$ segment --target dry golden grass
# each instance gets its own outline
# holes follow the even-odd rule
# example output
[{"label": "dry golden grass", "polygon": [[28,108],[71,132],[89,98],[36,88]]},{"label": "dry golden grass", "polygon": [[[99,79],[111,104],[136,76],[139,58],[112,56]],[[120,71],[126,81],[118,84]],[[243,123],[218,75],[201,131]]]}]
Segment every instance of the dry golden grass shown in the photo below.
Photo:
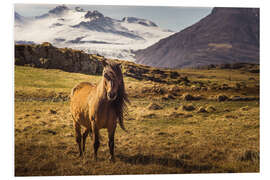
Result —
[{"label": "dry golden grass", "polygon": [[[69,108],[69,100],[65,97],[69,95],[70,89],[77,83],[83,81],[98,82],[101,76],[91,76],[75,73],[69,73],[58,70],[47,70],[16,66],[15,71],[15,176],[59,175],[135,174],[199,173],[254,172],[259,172],[259,152],[260,127],[259,118],[259,100],[245,101],[229,101],[219,102],[210,98],[222,93],[229,97],[233,95],[238,96],[259,97],[259,92],[257,86],[259,82],[259,74],[245,73],[235,70],[179,70],[179,73],[185,74],[191,80],[191,84],[175,84],[169,85],[145,81],[140,81],[125,77],[126,88],[130,98],[129,113],[125,120],[125,125],[130,133],[126,133],[117,127],[115,138],[115,147],[116,163],[109,163],[109,150],[107,144],[107,134],[106,130],[101,131],[102,140],[98,155],[100,160],[96,163],[93,159],[93,149],[89,138],[86,145],[86,155],[82,158],[78,158],[78,152],[75,140]],[[219,89],[224,83],[233,88],[236,82],[244,82],[248,88],[234,89]],[[186,93],[203,97],[202,99],[193,101],[184,101],[182,95]],[[198,86],[195,81],[201,82],[210,89],[192,89],[192,85]],[[161,109],[153,110],[145,108],[151,103],[159,104]],[[195,109],[191,111],[186,111],[180,107],[184,105],[192,105]],[[197,112],[203,106],[208,112]],[[173,99],[165,95],[173,95]],[[230,72],[231,79],[227,79]],[[214,85],[218,89],[211,89]],[[251,76],[254,80],[250,81]]]}]

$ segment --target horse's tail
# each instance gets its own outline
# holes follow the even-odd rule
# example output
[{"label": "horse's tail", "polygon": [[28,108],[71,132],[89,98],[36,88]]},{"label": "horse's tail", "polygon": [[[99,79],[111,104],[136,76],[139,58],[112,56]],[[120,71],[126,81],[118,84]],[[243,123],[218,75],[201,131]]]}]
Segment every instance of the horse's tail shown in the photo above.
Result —
[{"label": "horse's tail", "polygon": [[76,87],[72,88],[70,95],[70,98],[72,98],[74,94],[75,88]]},{"label": "horse's tail", "polygon": [[119,117],[118,120],[119,120],[119,124],[122,130],[123,130],[127,133],[129,132],[126,130],[123,122],[123,118]]},{"label": "horse's tail", "polygon": [[79,85],[81,84],[78,84],[72,88],[70,95],[70,99],[74,96],[75,92],[76,91],[81,87]]}]

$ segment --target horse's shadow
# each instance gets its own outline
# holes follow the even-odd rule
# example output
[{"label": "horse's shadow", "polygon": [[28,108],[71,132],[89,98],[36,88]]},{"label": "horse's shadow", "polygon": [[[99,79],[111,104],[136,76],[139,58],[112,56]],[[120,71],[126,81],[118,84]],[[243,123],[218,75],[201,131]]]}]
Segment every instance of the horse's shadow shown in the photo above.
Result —
[{"label": "horse's shadow", "polygon": [[121,153],[116,156],[118,157],[120,161],[134,165],[140,164],[143,165],[155,164],[164,166],[178,168],[182,168],[184,172],[188,173],[191,172],[195,171],[197,172],[204,171],[208,171],[212,169],[212,168],[216,168],[211,165],[189,165],[185,163],[182,159],[177,159],[169,158],[159,157],[152,155],[147,155],[137,154],[132,156],[125,154],[123,154]]}]

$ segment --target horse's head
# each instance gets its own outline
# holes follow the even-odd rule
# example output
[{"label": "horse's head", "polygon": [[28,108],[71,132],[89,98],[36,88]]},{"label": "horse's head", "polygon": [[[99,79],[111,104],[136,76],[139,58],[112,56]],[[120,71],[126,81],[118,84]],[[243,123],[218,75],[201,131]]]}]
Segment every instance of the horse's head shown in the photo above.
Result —
[{"label": "horse's head", "polygon": [[121,71],[121,65],[119,64],[108,62],[104,60],[102,60],[102,63],[104,67],[103,72],[103,82],[104,88],[106,92],[107,98],[110,101],[112,101],[116,99],[118,95],[118,90],[121,86],[123,81],[123,79]]}]

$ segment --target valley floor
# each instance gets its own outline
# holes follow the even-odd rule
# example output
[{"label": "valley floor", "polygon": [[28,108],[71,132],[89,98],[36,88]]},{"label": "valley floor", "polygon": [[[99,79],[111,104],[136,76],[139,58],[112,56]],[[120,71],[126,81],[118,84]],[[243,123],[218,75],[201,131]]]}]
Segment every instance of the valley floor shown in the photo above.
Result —
[{"label": "valley floor", "polygon": [[[179,74],[185,74],[191,80],[191,84],[174,84],[170,85],[148,81],[139,81],[133,78],[125,77],[126,88],[132,103],[128,106],[129,110],[124,122],[129,134],[117,127],[115,138],[115,147],[116,163],[109,163],[109,154],[107,134],[106,130],[101,131],[102,139],[98,154],[99,158],[98,163],[93,160],[93,149],[89,138],[86,145],[86,153],[83,158],[78,158],[78,152],[75,140],[72,120],[69,109],[69,101],[68,96],[71,88],[79,82],[84,81],[98,82],[101,77],[73,73],[69,73],[58,70],[47,70],[28,67],[15,66],[15,172],[15,176],[90,175],[117,174],[158,174],[181,173],[219,173],[260,172],[260,149],[259,88],[259,74],[236,70],[179,70]],[[193,100],[186,99],[187,93],[194,97],[201,97]],[[207,88],[197,87],[198,83],[192,84],[192,82],[200,82]],[[224,100],[220,99],[221,94],[229,99]]]}]

